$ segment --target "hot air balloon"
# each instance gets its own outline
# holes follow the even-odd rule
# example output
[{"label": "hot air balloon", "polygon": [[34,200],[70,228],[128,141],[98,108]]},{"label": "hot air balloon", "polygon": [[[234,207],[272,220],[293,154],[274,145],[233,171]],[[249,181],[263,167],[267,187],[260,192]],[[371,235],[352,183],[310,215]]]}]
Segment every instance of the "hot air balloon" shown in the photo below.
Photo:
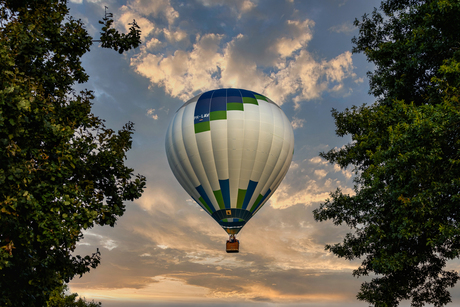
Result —
[{"label": "hot air balloon", "polygon": [[293,130],[288,119],[279,106],[265,96],[249,90],[229,88],[208,91],[194,97],[181,106],[175,114],[168,128],[166,138],[166,152],[169,164],[175,177],[192,198],[230,235],[227,245],[227,252],[239,252],[239,242],[235,237],[244,226],[263,206],[281,182],[288,170],[293,156],[294,142]]}]

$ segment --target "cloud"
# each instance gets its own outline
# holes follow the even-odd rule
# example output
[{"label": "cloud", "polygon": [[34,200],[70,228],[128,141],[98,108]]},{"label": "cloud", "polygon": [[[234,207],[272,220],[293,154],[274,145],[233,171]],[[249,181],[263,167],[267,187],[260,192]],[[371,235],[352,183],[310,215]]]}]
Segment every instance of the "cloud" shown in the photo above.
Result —
[{"label": "cloud", "polygon": [[349,179],[353,176],[353,172],[352,171],[343,169],[342,172],[344,176],[348,179]]},{"label": "cloud", "polygon": [[180,29],[174,30],[176,31],[171,31],[168,29],[163,29],[163,32],[167,40],[171,43],[178,42],[183,40],[187,38],[187,33],[184,31]]},{"label": "cloud", "polygon": [[[347,78],[356,79],[353,69],[351,53],[347,51],[331,59],[322,59],[306,50],[313,36],[314,21],[307,19],[291,18],[264,24],[259,21],[258,17],[237,19],[233,19],[233,23],[242,23],[239,33],[218,33],[208,29],[195,28],[190,21],[183,21],[176,26],[176,17],[168,19],[169,24],[160,27],[158,22],[145,22],[147,45],[140,48],[140,52],[131,60],[131,65],[137,73],[149,79],[151,85],[161,87],[171,96],[186,101],[200,92],[216,88],[229,87],[247,88],[266,95],[280,105],[286,102],[289,97],[294,103],[295,109],[299,109],[302,101],[320,98],[323,92],[341,93],[345,91],[343,83]],[[238,1],[234,2],[203,0],[203,15],[208,8],[236,9],[239,13],[254,10],[257,4],[250,1]],[[147,19],[150,13],[156,16],[174,10],[174,17],[179,15],[169,1],[161,1],[162,5],[147,8],[140,20]],[[136,0],[124,8],[126,12],[121,19],[125,21],[134,16],[140,13],[145,5]],[[244,26],[247,22],[257,20],[252,26]],[[230,22],[231,17],[227,16],[226,22]],[[186,29],[181,24],[187,25]]]},{"label": "cloud", "polygon": [[[116,250],[102,251],[102,263],[98,269],[71,282],[71,289],[83,296],[94,298],[101,297],[115,299],[128,298],[133,301],[151,300],[157,302],[163,300],[173,302],[189,299],[193,301],[205,298],[208,303],[216,302],[231,298],[245,301],[300,302],[331,302],[352,301],[359,284],[350,274],[351,269],[356,268],[356,264],[343,260],[339,260],[324,251],[324,240],[335,240],[343,234],[343,229],[332,228],[325,224],[323,228],[313,227],[311,210],[299,205],[280,211],[270,207],[264,208],[248,223],[240,235],[241,248],[239,254],[233,255],[226,254],[223,248],[226,237],[221,227],[211,227],[216,234],[210,237],[206,228],[216,223],[207,215],[191,208],[176,205],[176,211],[164,216],[162,207],[156,206],[147,211],[138,206],[132,207],[120,221],[115,229],[97,228],[93,231],[103,237],[107,236],[107,231],[117,232],[118,241],[123,242]],[[197,216],[204,214],[207,219],[202,220],[199,227],[181,223],[183,214]],[[92,244],[79,246],[80,252],[94,248]],[[157,243],[164,240],[168,242],[168,248]],[[272,219],[275,212],[278,213],[276,219]],[[182,211],[177,220],[177,211]]]},{"label": "cloud", "polygon": [[318,171],[318,169],[314,171],[315,175],[316,175],[320,178],[322,178],[326,176],[327,175],[327,171],[326,171],[323,169],[319,169]]},{"label": "cloud", "polygon": [[332,165],[322,158],[318,156],[300,161],[292,161],[290,169],[285,178],[270,199],[270,207],[277,209],[286,209],[292,206],[301,205],[308,207],[314,206],[326,200],[330,196],[330,192],[338,188],[340,188],[344,193],[353,195],[354,191],[348,186],[348,181],[352,176],[352,172],[344,170],[341,173],[337,174],[341,169],[336,167],[339,165]]},{"label": "cloud", "polygon": [[346,22],[339,25],[336,25],[329,28],[329,31],[337,33],[342,33],[349,34],[353,32],[357,29],[352,23],[351,23]]},{"label": "cloud", "polygon": [[141,29],[141,41],[145,41],[146,37],[155,29],[155,25],[151,21],[144,17],[138,12],[125,5],[120,8],[121,13],[120,17],[116,19],[115,24],[116,28],[120,29],[123,32],[128,33],[130,26],[134,19]]},{"label": "cloud", "polygon": [[315,164],[326,164],[328,163],[325,159],[318,156],[311,158],[309,161]]},{"label": "cloud", "polygon": [[[352,277],[351,272],[359,264],[338,258],[324,250],[324,245],[341,241],[347,231],[346,227],[337,227],[328,222],[316,223],[311,212],[317,204],[328,197],[328,192],[336,186],[347,189],[341,182],[343,173],[334,171],[333,165],[323,164],[316,156],[301,160],[294,160],[284,181],[268,202],[249,222],[238,236],[241,243],[240,254],[226,254],[224,248],[227,236],[220,226],[183,191],[165,164],[160,162],[141,167],[150,183],[140,199],[133,203],[128,203],[125,215],[118,220],[116,228],[96,227],[87,232],[83,241],[78,245],[76,254],[87,255],[102,247],[102,261],[99,267],[79,279],[73,280],[70,285],[72,291],[93,299],[129,300],[133,302],[167,302],[171,303],[190,302],[222,303],[231,298],[242,302],[305,303],[333,303],[352,302],[361,282]],[[314,172],[319,166],[328,172],[327,177],[317,178]]]},{"label": "cloud", "polygon": [[158,114],[155,114],[155,109],[151,108],[153,109],[148,109],[147,112],[147,116],[148,116],[154,119],[154,120],[158,120]]},{"label": "cloud", "polygon": [[240,8],[241,12],[246,13],[252,10],[257,5],[253,2],[248,0],[244,0],[241,5]]},{"label": "cloud", "polygon": [[[352,67],[351,52],[346,52],[329,61],[318,62],[304,49],[282,68],[268,75],[258,68],[256,62],[238,56],[239,51],[237,48],[239,40],[244,39],[244,35],[238,35],[221,50],[222,35],[208,34],[198,38],[190,52],[176,50],[174,54],[167,56],[145,52],[132,59],[131,64],[138,73],[148,78],[152,84],[164,87],[166,92],[173,97],[177,97],[185,101],[191,98],[191,94],[221,87],[236,87],[249,88],[266,95],[281,105],[289,95],[294,95],[294,100],[298,109],[300,100],[309,100],[320,97],[321,93],[327,90],[332,91],[338,91],[342,89],[342,81],[352,75]],[[330,88],[330,84],[335,86]]]},{"label": "cloud", "polygon": [[154,51],[156,49],[162,46],[163,44],[161,41],[156,38],[152,38],[148,40],[145,43],[140,46],[140,49],[145,52],[148,50]]},{"label": "cloud", "polygon": [[318,190],[318,185],[315,180],[311,180],[306,183],[305,189],[292,193],[289,186],[285,184],[281,184],[278,188],[276,192],[271,199],[271,207],[278,209],[284,209],[292,206],[298,204],[312,205],[314,203],[320,202],[325,200],[329,195],[328,191],[323,192]]},{"label": "cloud", "polygon": [[[325,236],[334,239],[341,232],[327,227],[318,236],[316,227],[311,227],[312,223],[311,211],[299,205],[280,211],[270,207],[264,208],[248,224],[240,235],[241,250],[238,255],[225,254],[223,248],[226,237],[220,226],[210,228],[216,233],[210,237],[206,228],[216,223],[206,214],[190,208],[175,205],[179,211],[186,210],[182,214],[199,216],[204,214],[206,218],[201,220],[200,224],[192,227],[177,217],[175,211],[166,216],[159,206],[146,211],[138,207],[131,208],[115,228],[120,244],[116,252],[111,250],[102,251],[102,263],[98,269],[71,283],[72,290],[82,295],[94,298],[100,295],[121,299],[128,297],[133,301],[148,299],[155,301],[166,299],[171,302],[181,298],[199,299],[197,297],[206,298],[208,303],[214,299],[218,300],[232,298],[248,301],[269,300],[275,302],[317,301],[334,301],[351,300],[349,288],[342,286],[340,291],[331,286],[331,282],[338,286],[344,282],[354,280],[349,272],[357,265],[343,260],[338,260],[324,251],[324,243],[321,238]],[[93,231],[103,237],[107,236],[107,229],[99,227]],[[91,250],[96,242],[90,246],[82,245],[79,249]],[[168,248],[157,243],[162,241],[168,241]],[[276,212],[278,218],[272,219]],[[359,285],[355,280],[354,288]],[[278,236],[281,231],[284,235]]]},{"label": "cloud", "polygon": [[106,236],[95,233],[94,233],[90,230],[88,230],[83,232],[84,238],[85,236],[85,241],[83,242],[78,242],[77,245],[89,245],[87,246],[97,245],[101,246],[106,249],[110,251],[118,247],[118,245],[116,241]]},{"label": "cloud", "polygon": [[218,87],[218,82],[212,75],[218,72],[218,67],[214,64],[221,62],[222,56],[217,52],[219,48],[219,43],[222,38],[222,35],[208,34],[198,38],[198,42],[194,46],[192,51],[188,53],[182,50],[176,50],[171,56],[166,56],[149,53],[144,53],[131,60],[131,64],[138,73],[148,78],[152,84],[163,86],[168,94],[174,97],[178,97],[184,100],[189,99],[191,93],[208,89]]},{"label": "cloud", "polygon": [[292,122],[291,120],[291,125],[293,128],[295,130],[299,128],[302,128],[304,123],[305,123],[306,120],[304,119],[302,119],[295,117],[294,116]]},{"label": "cloud", "polygon": [[364,78],[362,77],[356,79],[353,81],[357,84],[363,83],[364,82]]},{"label": "cloud", "polygon": [[179,17],[179,13],[173,8],[169,0],[157,0],[153,1],[133,0],[128,5],[130,9],[136,11],[144,16],[148,16],[157,17],[161,16],[167,19],[168,23],[171,24]]},{"label": "cloud", "polygon": [[199,0],[205,7],[222,6],[224,6],[232,12],[232,14],[236,15],[239,20],[242,16],[242,15],[247,13],[254,9],[257,5],[258,4],[255,3],[259,1],[241,0],[230,1],[222,0]]},{"label": "cloud", "polygon": [[288,169],[293,170],[294,170],[299,168],[299,164],[294,161],[291,161],[290,168]]},{"label": "cloud", "polygon": [[295,20],[288,20],[287,25],[285,30],[289,35],[278,38],[273,46],[276,51],[281,57],[281,58],[285,58],[293,55],[294,52],[306,46],[306,43],[312,39],[312,29],[315,23],[311,20],[307,19],[303,21]]},{"label": "cloud", "polygon": [[[328,190],[342,184],[335,178],[323,178],[313,179],[315,167],[319,165],[329,172],[334,166],[319,164],[316,158],[292,161],[287,177],[266,205],[252,218],[239,235],[241,246],[239,254],[225,254],[224,245],[227,236],[218,224],[183,192],[166,165],[159,163],[147,174],[149,184],[142,197],[134,203],[127,204],[127,211],[114,228],[96,227],[85,233],[85,239],[78,245],[76,253],[86,255],[102,247],[102,263],[97,269],[70,283],[71,290],[87,297],[120,300],[159,302],[201,301],[205,299],[207,303],[222,302],[230,298],[248,302],[270,301],[276,303],[301,302],[334,302],[353,301],[360,282],[351,276],[351,270],[357,267],[356,263],[337,258],[324,250],[324,244],[340,242],[348,229],[341,227],[332,227],[329,222],[315,223],[311,212],[316,204],[326,199]],[[111,248],[110,239],[116,244],[116,248]],[[340,177],[342,173],[333,173]]]},{"label": "cloud", "polygon": [[333,82],[340,82],[347,76],[351,76],[352,63],[351,52],[347,51],[347,52],[343,53],[335,58],[328,62],[324,62],[323,64],[328,81]]}]

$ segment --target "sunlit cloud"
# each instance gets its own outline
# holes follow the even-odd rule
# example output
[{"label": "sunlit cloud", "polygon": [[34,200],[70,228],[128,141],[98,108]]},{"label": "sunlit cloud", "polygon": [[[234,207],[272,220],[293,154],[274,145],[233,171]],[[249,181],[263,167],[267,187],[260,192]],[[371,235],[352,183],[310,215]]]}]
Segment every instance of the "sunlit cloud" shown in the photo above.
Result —
[{"label": "sunlit cloud", "polygon": [[147,115],[155,120],[158,120],[158,114],[155,114],[155,109],[152,108],[152,109],[147,110]]},{"label": "sunlit cloud", "polygon": [[[131,64],[137,72],[146,77],[154,84],[164,87],[167,93],[173,97],[177,97],[185,101],[191,97],[191,93],[200,92],[221,87],[235,87],[250,88],[266,95],[281,105],[288,95],[294,95],[293,99],[298,109],[300,100],[308,100],[320,97],[321,93],[327,90],[338,91],[342,89],[341,81],[351,76],[352,66],[351,53],[347,52],[329,61],[316,62],[310,54],[303,50],[293,60],[289,60],[285,67],[269,75],[260,70],[256,63],[237,56],[238,41],[243,39],[245,35],[239,35],[229,42],[221,52],[220,43],[222,39],[222,35],[208,34],[199,38],[192,51],[188,52],[180,50],[169,56],[158,55],[145,52],[132,59]],[[332,88],[328,87],[335,84]]]},{"label": "sunlit cloud", "polygon": [[142,16],[136,11],[131,10],[128,6],[122,6],[120,10],[121,14],[116,20],[115,26],[119,29],[124,32],[128,32],[130,27],[131,27],[130,23],[132,23],[134,19],[141,29],[141,41],[145,41],[146,37],[155,29],[155,25],[150,21],[146,18]]},{"label": "sunlit cloud", "polygon": [[[317,292],[318,287],[310,282],[309,287],[310,291],[302,293],[296,293],[295,289],[299,287],[298,283],[308,281],[314,279],[315,275],[309,276],[305,278],[297,280],[285,280],[286,277],[281,274],[273,274],[272,278],[275,277],[281,284],[248,281],[230,292],[218,287],[213,289],[205,286],[188,284],[187,279],[183,279],[179,276],[168,276],[164,275],[153,278],[152,283],[145,287],[134,291],[130,288],[112,289],[84,289],[74,286],[74,289],[79,291],[80,296],[86,296],[98,299],[120,300],[127,299],[132,302],[169,303],[169,304],[180,303],[197,303],[202,302],[205,297],[208,304],[222,302],[222,300],[236,300],[241,303],[253,301],[256,302],[272,302],[276,303],[289,302],[293,303],[298,302],[311,302],[334,303],[352,301],[345,291],[352,287],[341,285],[332,293],[324,289],[322,294]],[[325,282],[332,286],[337,285],[347,279],[343,277],[335,280],[330,277],[326,277]],[[214,274],[209,278],[214,284],[225,283],[222,279],[222,275]],[[283,290],[288,287],[291,287],[291,293],[287,293]],[[200,276],[202,280],[206,280],[205,276]]]},{"label": "sunlit cloud", "polygon": [[[314,22],[309,19],[287,19],[268,37],[253,36],[261,30],[257,29],[242,32],[232,38],[226,35],[194,29],[182,28],[173,24],[176,17],[168,19],[169,23],[166,27],[160,28],[150,22],[144,22],[146,30],[147,43],[131,61],[131,65],[137,73],[149,79],[152,85],[163,87],[170,96],[186,101],[197,93],[216,88],[229,87],[247,88],[266,95],[280,105],[286,102],[287,97],[291,97],[296,109],[300,108],[301,101],[320,98],[323,92],[344,92],[343,81],[349,78],[358,79],[353,72],[351,53],[347,51],[329,60],[318,58],[307,51],[308,43],[313,37]],[[160,11],[166,16],[170,10],[176,12],[170,16],[178,15],[169,1],[161,1],[162,5],[148,8],[142,13],[143,4],[138,1],[134,1],[123,8],[125,12],[120,20],[125,21],[138,15],[141,21],[146,20],[150,14],[158,15]],[[257,4],[250,1],[239,1],[232,3],[225,1],[201,1],[204,6],[228,6],[237,10],[240,14],[253,10]],[[194,43],[189,46],[189,38],[195,36]],[[160,49],[166,45],[169,51],[165,52]],[[149,36],[155,29],[156,33],[153,37]],[[180,41],[186,41],[185,45]]]},{"label": "sunlit cloud", "polygon": [[364,78],[362,77],[356,79],[353,81],[357,84],[363,83],[364,82]]},{"label": "sunlit cloud", "polygon": [[328,162],[324,159],[318,156],[311,158],[309,161],[315,164],[327,164]]},{"label": "sunlit cloud", "polygon": [[165,302],[166,300],[170,303],[187,302],[196,302],[201,300],[209,293],[209,289],[202,287],[190,285],[186,284],[183,280],[177,278],[160,275],[149,279],[149,283],[143,287],[133,291],[133,288],[124,288],[108,289],[88,288],[82,287],[81,283],[77,282],[73,283],[72,289],[78,290],[79,295],[82,297],[90,297],[96,299],[104,299],[115,300],[126,299],[130,301],[139,302],[147,301],[155,303]]},{"label": "sunlit cloud", "polygon": [[322,178],[326,176],[327,175],[327,171],[323,169],[318,169],[314,171],[314,174],[318,176],[320,178]]},{"label": "sunlit cloud", "polygon": [[342,170],[343,175],[348,179],[349,179],[353,176],[353,172],[349,170],[344,170],[346,169]]},{"label": "sunlit cloud", "polygon": [[[239,236],[241,243],[240,254],[225,254],[224,245],[227,236],[217,223],[195,203],[176,191],[180,187],[161,181],[146,189],[142,198],[137,201],[113,229],[98,227],[85,234],[85,238],[79,248],[81,253],[91,253],[96,247],[105,246],[102,265],[95,271],[71,283],[72,290],[83,296],[117,300],[128,299],[140,302],[146,300],[175,302],[187,297],[192,301],[201,297],[210,301],[232,298],[248,301],[297,302],[337,302],[354,299],[345,288],[341,293],[330,287],[330,282],[337,278],[337,271],[343,280],[353,280],[348,273],[357,266],[345,260],[338,260],[324,249],[324,244],[336,241],[344,234],[344,229],[330,228],[325,225],[315,226],[311,213],[312,205],[327,198],[326,188],[321,187],[321,181],[307,180],[303,189],[297,189],[290,185],[291,177],[281,185],[271,199],[245,227]],[[309,164],[318,166],[315,159],[304,161],[293,161],[289,173],[300,173]],[[118,246],[112,250],[107,242],[116,237]],[[323,182],[324,186],[332,186],[338,182],[328,178]],[[174,296],[177,291],[185,296]]]},{"label": "sunlit cloud", "polygon": [[95,233],[92,230],[88,230],[83,232],[84,238],[85,236],[85,241],[77,243],[77,245],[96,246],[101,246],[106,249],[110,251],[118,247],[118,243],[115,240],[103,235]]},{"label": "sunlit cloud", "polygon": [[162,55],[157,55],[150,53],[141,54],[137,57],[131,60],[131,65],[135,66],[136,71],[150,80],[152,84],[156,84],[164,87],[167,93],[173,97],[178,97],[184,100],[190,98],[190,94],[195,91],[218,87],[218,82],[212,75],[218,71],[218,67],[214,64],[221,61],[222,57],[217,51],[219,47],[219,43],[222,38],[222,35],[209,34],[199,38],[199,39],[190,53],[178,49],[174,54],[166,57]]},{"label": "sunlit cloud", "polygon": [[291,161],[290,168],[288,169],[293,170],[294,170],[299,168],[299,164],[294,161]]},{"label": "sunlit cloud", "polygon": [[184,31],[180,29],[179,29],[172,31],[168,29],[163,29],[163,32],[167,40],[171,43],[178,42],[183,40],[187,38],[187,33]]},{"label": "sunlit cloud", "polygon": [[306,46],[307,42],[311,40],[313,36],[312,33],[312,29],[315,24],[312,20],[307,19],[303,21],[295,20],[288,20],[286,23],[286,30],[289,36],[284,36],[276,39],[275,43],[272,48],[282,57],[280,58],[285,58],[293,55],[294,52]]},{"label": "sunlit cloud", "polygon": [[[311,205],[318,202],[323,201],[329,196],[329,192],[323,191],[318,190],[318,183],[314,180],[309,180],[306,184],[304,189],[298,191],[292,192],[288,184],[281,184],[278,188],[276,192],[271,198],[271,207],[279,209],[284,209],[294,205],[299,204]],[[319,176],[322,178],[323,176]]]},{"label": "sunlit cloud", "polygon": [[[310,207],[325,201],[329,197],[332,190],[339,188],[345,193],[353,195],[354,191],[349,186],[348,181],[352,176],[352,171],[343,170],[336,164],[332,165],[323,158],[318,156],[300,161],[293,161],[286,177],[272,196],[270,202],[270,206],[276,209],[285,209],[299,204]],[[343,177],[337,177],[337,172],[341,173]]]},{"label": "sunlit cloud", "polygon": [[[216,227],[217,233],[216,240],[209,241],[209,236],[195,233],[194,228],[183,227],[184,232],[178,232],[181,226],[174,228],[175,220],[155,211],[147,214],[155,228],[149,228],[143,219],[139,226],[135,223],[141,215],[145,216],[147,212],[140,210],[132,211],[117,227],[118,232],[125,234],[129,231],[129,237],[136,239],[121,246],[117,253],[103,252],[103,264],[91,274],[71,283],[72,291],[77,291],[80,295],[94,298],[127,299],[138,301],[149,299],[155,301],[166,300],[170,302],[180,301],[187,296],[193,301],[199,297],[208,299],[237,298],[249,301],[269,300],[275,302],[322,301],[328,296],[330,301],[352,300],[346,289],[338,291],[329,285],[334,280],[338,285],[342,279],[354,280],[346,272],[357,267],[356,264],[338,260],[324,251],[324,246],[317,228],[311,226],[311,216],[304,206],[298,205],[281,211],[268,207],[261,210],[257,217],[250,221],[240,236],[241,250],[239,255],[227,255],[223,249],[224,235],[219,235],[220,227]],[[160,246],[158,238],[166,234],[161,229],[170,225],[167,240],[172,246]],[[209,216],[207,220],[202,220],[200,228],[205,228],[215,223]],[[337,233],[337,229],[321,229],[322,236],[332,237],[332,231]],[[183,237],[193,244],[176,244]],[[201,215],[199,211],[194,212],[187,210],[187,214]],[[272,218],[275,211],[279,213],[277,220]],[[318,279],[326,281],[318,283]],[[281,231],[284,235],[278,236]]]},{"label": "sunlit cloud", "polygon": [[293,128],[295,130],[299,128],[302,128],[304,123],[307,121],[304,119],[302,119],[294,117],[292,121],[291,120],[291,125]]},{"label": "sunlit cloud", "polygon": [[161,16],[167,19],[168,23],[171,24],[179,17],[179,13],[174,9],[169,0],[141,1],[143,0],[134,0],[128,3],[128,7],[132,10],[138,12],[144,16],[148,16],[157,17]]}]

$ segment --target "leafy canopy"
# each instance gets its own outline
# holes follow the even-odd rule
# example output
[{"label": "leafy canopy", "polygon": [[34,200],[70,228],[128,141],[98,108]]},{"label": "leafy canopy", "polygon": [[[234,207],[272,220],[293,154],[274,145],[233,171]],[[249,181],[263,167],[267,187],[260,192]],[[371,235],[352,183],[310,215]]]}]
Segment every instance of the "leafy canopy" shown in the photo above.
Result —
[{"label": "leafy canopy", "polygon": [[[81,275],[98,265],[100,261],[100,251],[85,256],[73,255],[78,241],[83,237],[82,231],[97,224],[114,226],[118,217],[124,214],[125,203],[140,197],[145,185],[145,176],[133,175],[133,169],[126,167],[124,161],[132,143],[133,123],[128,123],[117,132],[104,126],[104,121],[91,113],[92,91],[73,92],[72,85],[87,81],[88,77],[81,65],[81,57],[88,51],[92,41],[81,21],[73,19],[69,14],[66,0],[0,0],[0,306],[44,306],[52,292],[77,275]],[[105,47],[113,48],[122,52],[140,44],[140,31],[134,22],[129,35],[122,35],[110,28],[112,20],[106,19],[101,39]]]},{"label": "leafy canopy", "polygon": [[422,306],[427,302],[441,307],[452,300],[447,288],[453,287],[459,278],[458,272],[444,269],[448,260],[456,258],[460,255],[460,75],[460,2],[452,0],[386,0],[370,15],[364,15],[362,21],[354,21],[359,28],[359,36],[353,39],[355,52],[363,52],[376,67],[375,72],[369,72],[370,91],[377,99],[373,105],[355,106],[342,112],[333,109],[337,136],[351,135],[353,141],[341,149],[334,149],[319,155],[344,168],[352,165],[356,175],[353,195],[344,195],[339,188],[314,213],[316,221],[331,220],[337,225],[345,223],[354,231],[347,234],[343,242],[326,246],[327,250],[344,259],[363,259],[360,267],[353,272],[355,276],[373,275],[372,281],[363,283],[357,298],[377,306],[397,306],[401,300],[411,300],[412,306]]},{"label": "leafy canopy", "polygon": [[99,307],[103,304],[94,302],[94,300],[90,301],[86,301],[86,299],[79,298],[77,299],[78,295],[77,293],[67,294],[69,289],[67,285],[62,285],[62,287],[56,289],[52,292],[50,297],[47,303],[46,307]]}]

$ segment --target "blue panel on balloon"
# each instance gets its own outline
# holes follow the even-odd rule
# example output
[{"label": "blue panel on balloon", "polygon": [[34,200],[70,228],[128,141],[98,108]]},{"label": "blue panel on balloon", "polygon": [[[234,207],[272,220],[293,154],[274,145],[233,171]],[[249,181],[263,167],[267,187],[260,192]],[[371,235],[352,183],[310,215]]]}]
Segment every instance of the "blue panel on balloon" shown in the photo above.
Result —
[{"label": "blue panel on balloon", "polygon": [[225,180],[219,180],[219,182],[221,189],[222,194],[226,210],[231,208],[230,201],[229,181],[229,179]]},{"label": "blue panel on balloon", "polygon": [[250,180],[249,183],[245,196],[242,207],[242,209],[247,209],[247,207],[251,198],[252,198],[253,194],[258,183]]},{"label": "blue panel on balloon", "polygon": [[253,99],[254,95],[254,92],[242,89],[240,90],[243,97],[252,97]]},{"label": "blue panel on balloon", "polygon": [[214,91],[210,91],[205,93],[201,95],[197,102],[195,109],[194,118],[194,123],[197,124],[197,123],[209,121],[209,117],[211,100],[212,95]]},{"label": "blue panel on balloon", "polygon": [[215,210],[213,206],[211,201],[207,195],[203,187],[201,185],[197,187],[196,188],[196,189],[200,195],[204,200],[209,207],[209,208],[214,214]]},{"label": "blue panel on balloon", "polygon": [[227,89],[227,102],[231,103],[232,102],[236,102],[243,103],[242,97],[240,91],[241,90],[235,89]]},{"label": "blue panel on balloon", "polygon": [[226,109],[227,97],[227,93],[226,95],[227,90],[225,89],[222,89],[214,91],[214,95],[212,96],[211,103],[211,112],[216,111],[225,111]]}]

